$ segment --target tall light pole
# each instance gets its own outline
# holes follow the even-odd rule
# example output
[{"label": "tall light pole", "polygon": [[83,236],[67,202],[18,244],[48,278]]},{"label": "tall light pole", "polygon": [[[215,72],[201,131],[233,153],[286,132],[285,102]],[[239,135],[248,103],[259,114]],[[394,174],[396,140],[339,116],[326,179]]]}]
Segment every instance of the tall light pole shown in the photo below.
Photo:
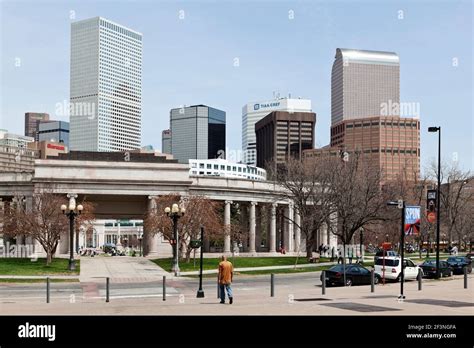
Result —
[{"label": "tall light pole", "polygon": [[74,257],[74,226],[75,218],[82,213],[83,208],[80,204],[76,206],[76,202],[77,194],[68,194],[67,196],[69,199],[69,206],[64,205],[66,204],[61,205],[61,209],[64,215],[65,215],[69,218],[70,228],[70,236],[69,240],[70,244],[69,248],[70,254],[69,261],[69,265],[68,269],[73,272],[76,268]]},{"label": "tall light pole", "polygon": [[440,201],[441,173],[440,174],[441,169],[441,127],[429,127],[427,132],[438,132],[438,160],[437,183],[437,209],[436,216],[437,220],[436,235],[436,279],[439,279],[440,275],[440,260],[439,256],[440,242]]},{"label": "tall light pole", "polygon": [[172,219],[173,225],[173,261],[172,270],[175,276],[180,276],[179,261],[178,237],[178,232],[177,227],[178,221],[185,213],[185,208],[179,208],[178,204],[174,203],[171,208],[169,207],[165,207],[165,213]]},{"label": "tall light pole", "polygon": [[400,287],[400,294],[398,298],[400,300],[405,300],[404,291],[404,268],[405,270],[404,259],[405,229],[405,211],[406,205],[403,200],[398,200],[397,202],[393,201],[387,202],[387,206],[397,206],[401,211],[401,231],[400,242],[401,264]]},{"label": "tall light pole", "polygon": [[364,229],[362,226],[360,229],[360,253],[361,261],[363,264],[363,235]]}]

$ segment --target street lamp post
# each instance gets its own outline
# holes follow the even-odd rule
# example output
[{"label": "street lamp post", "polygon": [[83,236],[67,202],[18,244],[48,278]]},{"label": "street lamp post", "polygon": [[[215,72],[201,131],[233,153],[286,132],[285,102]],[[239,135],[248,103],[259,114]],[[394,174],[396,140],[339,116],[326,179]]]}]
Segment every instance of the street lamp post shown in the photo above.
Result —
[{"label": "street lamp post", "polygon": [[68,269],[73,272],[76,268],[74,257],[74,224],[76,216],[80,215],[83,210],[83,206],[79,204],[76,207],[76,202],[77,194],[68,194],[67,196],[69,199],[69,206],[64,205],[66,204],[61,205],[61,212],[69,218],[70,236],[69,240],[70,244],[69,249],[70,253]]},{"label": "street lamp post", "polygon": [[204,298],[204,292],[202,287],[203,269],[203,256],[204,236],[204,227],[201,226],[201,234],[200,253],[200,264],[199,283],[199,288],[197,292],[197,298]]},{"label": "street lamp post", "polygon": [[360,229],[360,252],[361,262],[363,262],[363,234],[364,230],[362,226]]},{"label": "street lamp post", "polygon": [[142,253],[142,243],[143,235],[141,230],[140,229],[138,237],[140,252],[140,257],[143,256]]},{"label": "street lamp post", "polygon": [[439,279],[440,273],[440,260],[439,256],[440,242],[440,197],[441,175],[440,171],[441,159],[441,127],[429,127],[427,132],[438,132],[438,160],[437,183],[437,209],[436,216],[437,220],[436,235],[436,279]]},{"label": "street lamp post", "polygon": [[179,261],[178,237],[178,231],[177,226],[179,218],[185,214],[185,208],[179,208],[178,204],[174,203],[171,208],[169,207],[165,207],[165,212],[167,216],[171,218],[173,223],[173,263],[172,270],[175,276],[180,276]]},{"label": "street lamp post", "polygon": [[392,201],[387,203],[388,206],[398,206],[399,209],[401,209],[401,229],[400,244],[401,264],[400,287],[400,295],[398,298],[399,300],[403,300],[405,299],[404,292],[404,271],[405,267],[404,262],[404,256],[405,232],[404,228],[405,222],[405,211],[406,205],[404,201],[400,199],[397,203]]}]

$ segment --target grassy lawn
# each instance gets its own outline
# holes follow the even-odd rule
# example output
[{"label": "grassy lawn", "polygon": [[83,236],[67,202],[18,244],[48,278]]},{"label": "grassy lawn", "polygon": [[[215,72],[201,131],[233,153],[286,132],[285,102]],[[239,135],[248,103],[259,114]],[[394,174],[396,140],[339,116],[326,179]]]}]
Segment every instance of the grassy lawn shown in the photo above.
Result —
[{"label": "grassy lawn", "polygon": [[[234,258],[230,257],[227,259],[233,263],[234,268],[251,267],[277,266],[288,265],[294,265],[296,261],[296,257],[289,257],[284,256],[280,257],[236,257]],[[196,264],[195,268],[192,257],[189,263],[182,261],[179,264],[181,272],[192,271],[199,271],[199,259],[196,257]],[[217,269],[220,259],[216,258],[203,258],[203,269],[208,270]],[[165,270],[170,272],[172,265],[172,258],[165,258],[152,260],[152,261]],[[307,264],[309,263],[306,257],[298,257],[298,264]],[[321,258],[320,262],[328,262],[330,259]]]},{"label": "grassy lawn", "polygon": [[39,258],[34,262],[29,258],[0,258],[0,275],[36,276],[57,275],[78,275],[80,271],[80,260],[76,260],[76,271],[72,272],[68,271],[68,259],[54,258],[50,266],[46,266],[46,258]]},{"label": "grassy lawn", "polygon": [[[0,284],[5,283],[46,283],[46,279],[44,278],[33,278],[29,279],[13,278],[1,278],[0,280]],[[50,279],[51,284],[52,283],[78,283],[80,279],[74,278],[72,279]]]},{"label": "grassy lawn", "polygon": [[[285,273],[295,273],[316,272],[329,269],[334,266],[333,265],[329,265],[327,266],[321,266],[309,267],[299,268],[299,267],[287,269],[264,270],[237,272],[235,273],[237,274],[260,275],[274,273],[272,274]],[[366,262],[362,265],[365,267],[372,267],[374,263],[372,262]]]}]

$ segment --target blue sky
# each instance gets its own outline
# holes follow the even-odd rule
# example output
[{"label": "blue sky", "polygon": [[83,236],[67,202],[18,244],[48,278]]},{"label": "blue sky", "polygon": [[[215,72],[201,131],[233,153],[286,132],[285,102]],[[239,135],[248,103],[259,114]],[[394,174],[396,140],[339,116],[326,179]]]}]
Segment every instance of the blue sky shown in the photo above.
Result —
[{"label": "blue sky", "polygon": [[[227,114],[227,145],[232,151],[241,149],[241,107],[248,102],[272,98],[273,91],[311,99],[317,116],[316,146],[325,146],[329,141],[330,113],[330,75],[336,47],[346,48],[395,51],[401,58],[401,102],[420,102],[422,166],[428,164],[437,154],[437,136],[427,133],[426,128],[431,125],[441,125],[443,133],[443,157],[448,161],[455,159],[466,169],[474,169],[473,108],[473,32],[472,23],[473,7],[471,1],[185,1],[18,1],[2,0],[0,6],[1,54],[0,127],[22,134],[24,127],[24,113],[28,111],[49,112],[54,118],[68,120],[65,116],[55,117],[56,104],[69,99],[69,76],[70,22],[99,15],[143,33],[143,144],[161,148],[161,131],[169,127],[169,109],[185,104],[189,105],[201,103],[225,110]],[[235,58],[239,59],[239,66],[234,66]]]}]

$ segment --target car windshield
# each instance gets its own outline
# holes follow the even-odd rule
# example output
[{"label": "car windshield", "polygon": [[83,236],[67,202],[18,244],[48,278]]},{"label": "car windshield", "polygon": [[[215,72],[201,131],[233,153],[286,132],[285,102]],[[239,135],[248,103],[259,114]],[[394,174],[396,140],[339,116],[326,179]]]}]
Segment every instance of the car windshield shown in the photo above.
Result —
[{"label": "car windshield", "polygon": [[375,265],[382,266],[384,265],[390,267],[397,267],[399,264],[399,260],[397,259],[387,259],[379,258],[378,260],[377,258]]},{"label": "car windshield", "polygon": [[448,261],[451,262],[463,262],[464,260],[463,258],[459,257],[452,257],[448,258]]},{"label": "car windshield", "polygon": [[[343,265],[336,265],[334,266],[329,269],[330,271],[339,272],[343,272]],[[348,270],[348,266],[346,264],[346,271]]]},{"label": "car windshield", "polygon": [[432,266],[434,265],[435,267],[436,263],[436,260],[428,260],[424,262],[423,265],[428,265]]}]

